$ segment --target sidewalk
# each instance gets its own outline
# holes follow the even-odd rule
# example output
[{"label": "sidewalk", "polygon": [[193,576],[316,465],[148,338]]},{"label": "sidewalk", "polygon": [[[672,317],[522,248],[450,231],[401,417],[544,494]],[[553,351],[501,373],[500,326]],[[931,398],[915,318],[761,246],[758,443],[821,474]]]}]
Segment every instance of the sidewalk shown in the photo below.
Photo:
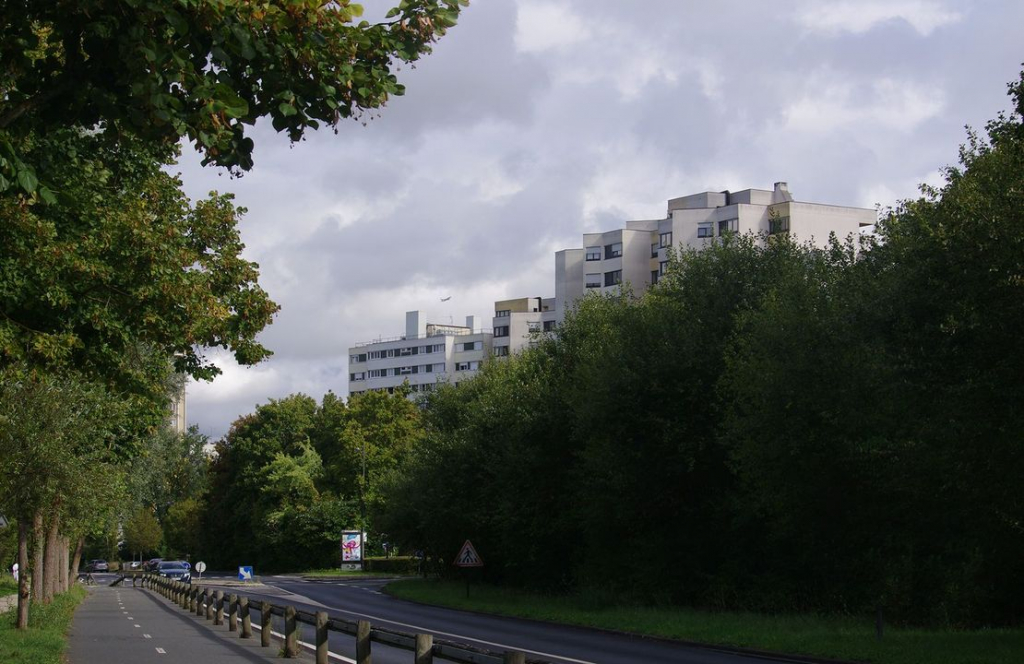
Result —
[{"label": "sidewalk", "polygon": [[[67,661],[71,664],[130,664],[152,662],[163,664],[194,664],[198,662],[225,662],[233,664],[279,662],[280,643],[276,642],[267,648],[261,648],[258,633],[249,639],[240,639],[237,632],[229,632],[226,625],[214,627],[211,622],[180,609],[157,594],[140,588],[99,586],[90,589],[90,594],[75,613],[68,641]],[[302,655],[296,662],[311,661],[310,657]]]}]

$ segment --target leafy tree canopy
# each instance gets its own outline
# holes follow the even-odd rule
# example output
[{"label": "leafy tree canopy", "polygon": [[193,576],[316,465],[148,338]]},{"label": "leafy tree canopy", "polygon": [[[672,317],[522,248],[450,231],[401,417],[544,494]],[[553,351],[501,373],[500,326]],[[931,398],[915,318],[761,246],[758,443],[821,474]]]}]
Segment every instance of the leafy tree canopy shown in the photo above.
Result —
[{"label": "leafy tree canopy", "polygon": [[251,169],[253,142],[245,132],[260,117],[269,117],[277,131],[286,132],[292,141],[300,140],[306,130],[336,123],[385,104],[389,96],[404,93],[392,70],[396,61],[411,63],[430,50],[430,44],[455,23],[464,0],[402,0],[381,23],[356,22],[364,10],[348,0],[93,0],[5,3],[0,39],[0,191],[13,187],[30,195],[37,190],[36,162],[22,154],[17,141],[30,133],[45,134],[56,127],[103,127],[106,132],[133,134],[149,142],[172,144],[185,137],[204,153],[206,162],[238,170]]}]

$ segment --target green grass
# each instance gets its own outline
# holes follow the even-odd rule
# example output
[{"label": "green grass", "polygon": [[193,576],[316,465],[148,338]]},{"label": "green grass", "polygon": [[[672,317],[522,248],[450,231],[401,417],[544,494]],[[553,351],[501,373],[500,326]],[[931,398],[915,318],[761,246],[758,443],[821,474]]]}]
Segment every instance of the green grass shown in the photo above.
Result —
[{"label": "green grass", "polygon": [[72,590],[55,598],[51,605],[31,604],[29,629],[24,631],[17,630],[14,625],[16,608],[0,615],[0,662],[7,664],[61,664],[67,643],[66,635],[70,626],[74,610],[86,595],[86,590],[76,585]]},{"label": "green grass", "polygon": [[735,646],[791,654],[803,654],[844,660],[892,664],[1019,664],[1024,661],[1024,629],[966,631],[887,628],[882,642],[876,641],[873,621],[849,618],[833,618],[810,615],[788,615],[772,616],[749,613],[708,612],[694,610],[613,606],[597,607],[579,598],[555,597],[474,585],[467,600],[465,583],[412,579],[393,582],[386,587],[386,592],[403,599],[475,611],[628,632],[716,645]]},{"label": "green grass", "polygon": [[6,576],[0,578],[0,597],[8,595],[17,594],[17,584],[12,577]]}]

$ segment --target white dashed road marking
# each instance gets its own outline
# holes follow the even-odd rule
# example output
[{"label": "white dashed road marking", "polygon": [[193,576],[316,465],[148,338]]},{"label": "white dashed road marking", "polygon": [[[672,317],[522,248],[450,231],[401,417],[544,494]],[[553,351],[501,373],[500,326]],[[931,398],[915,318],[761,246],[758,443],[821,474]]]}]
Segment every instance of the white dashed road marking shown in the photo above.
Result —
[{"label": "white dashed road marking", "polygon": [[143,637],[147,639],[151,639],[152,638],[150,634],[143,634]]},{"label": "white dashed road marking", "polygon": [[156,652],[160,654],[166,654],[166,651],[162,648],[158,648],[155,648]]}]

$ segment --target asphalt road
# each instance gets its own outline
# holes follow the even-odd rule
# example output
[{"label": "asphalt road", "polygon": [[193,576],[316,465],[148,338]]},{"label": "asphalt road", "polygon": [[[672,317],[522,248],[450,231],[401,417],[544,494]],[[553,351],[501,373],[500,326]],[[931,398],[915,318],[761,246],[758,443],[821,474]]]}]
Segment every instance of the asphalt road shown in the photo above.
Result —
[{"label": "asphalt road", "polygon": [[[388,582],[381,580],[304,580],[293,577],[262,577],[261,581],[270,588],[234,589],[230,591],[279,604],[290,604],[307,611],[325,610],[333,617],[351,620],[368,620],[372,625],[409,633],[431,633],[437,639],[462,643],[496,652],[517,650],[526,652],[528,659],[577,664],[750,664],[760,659],[751,656],[683,645],[666,641],[621,635],[595,630],[485,615],[415,604],[395,599],[383,594],[380,589]],[[408,664],[412,653],[394,650],[374,644],[374,664]],[[339,660],[351,662],[355,649],[351,638],[331,632],[331,651],[340,655]],[[313,640],[308,628],[301,638],[308,642]]]}]

